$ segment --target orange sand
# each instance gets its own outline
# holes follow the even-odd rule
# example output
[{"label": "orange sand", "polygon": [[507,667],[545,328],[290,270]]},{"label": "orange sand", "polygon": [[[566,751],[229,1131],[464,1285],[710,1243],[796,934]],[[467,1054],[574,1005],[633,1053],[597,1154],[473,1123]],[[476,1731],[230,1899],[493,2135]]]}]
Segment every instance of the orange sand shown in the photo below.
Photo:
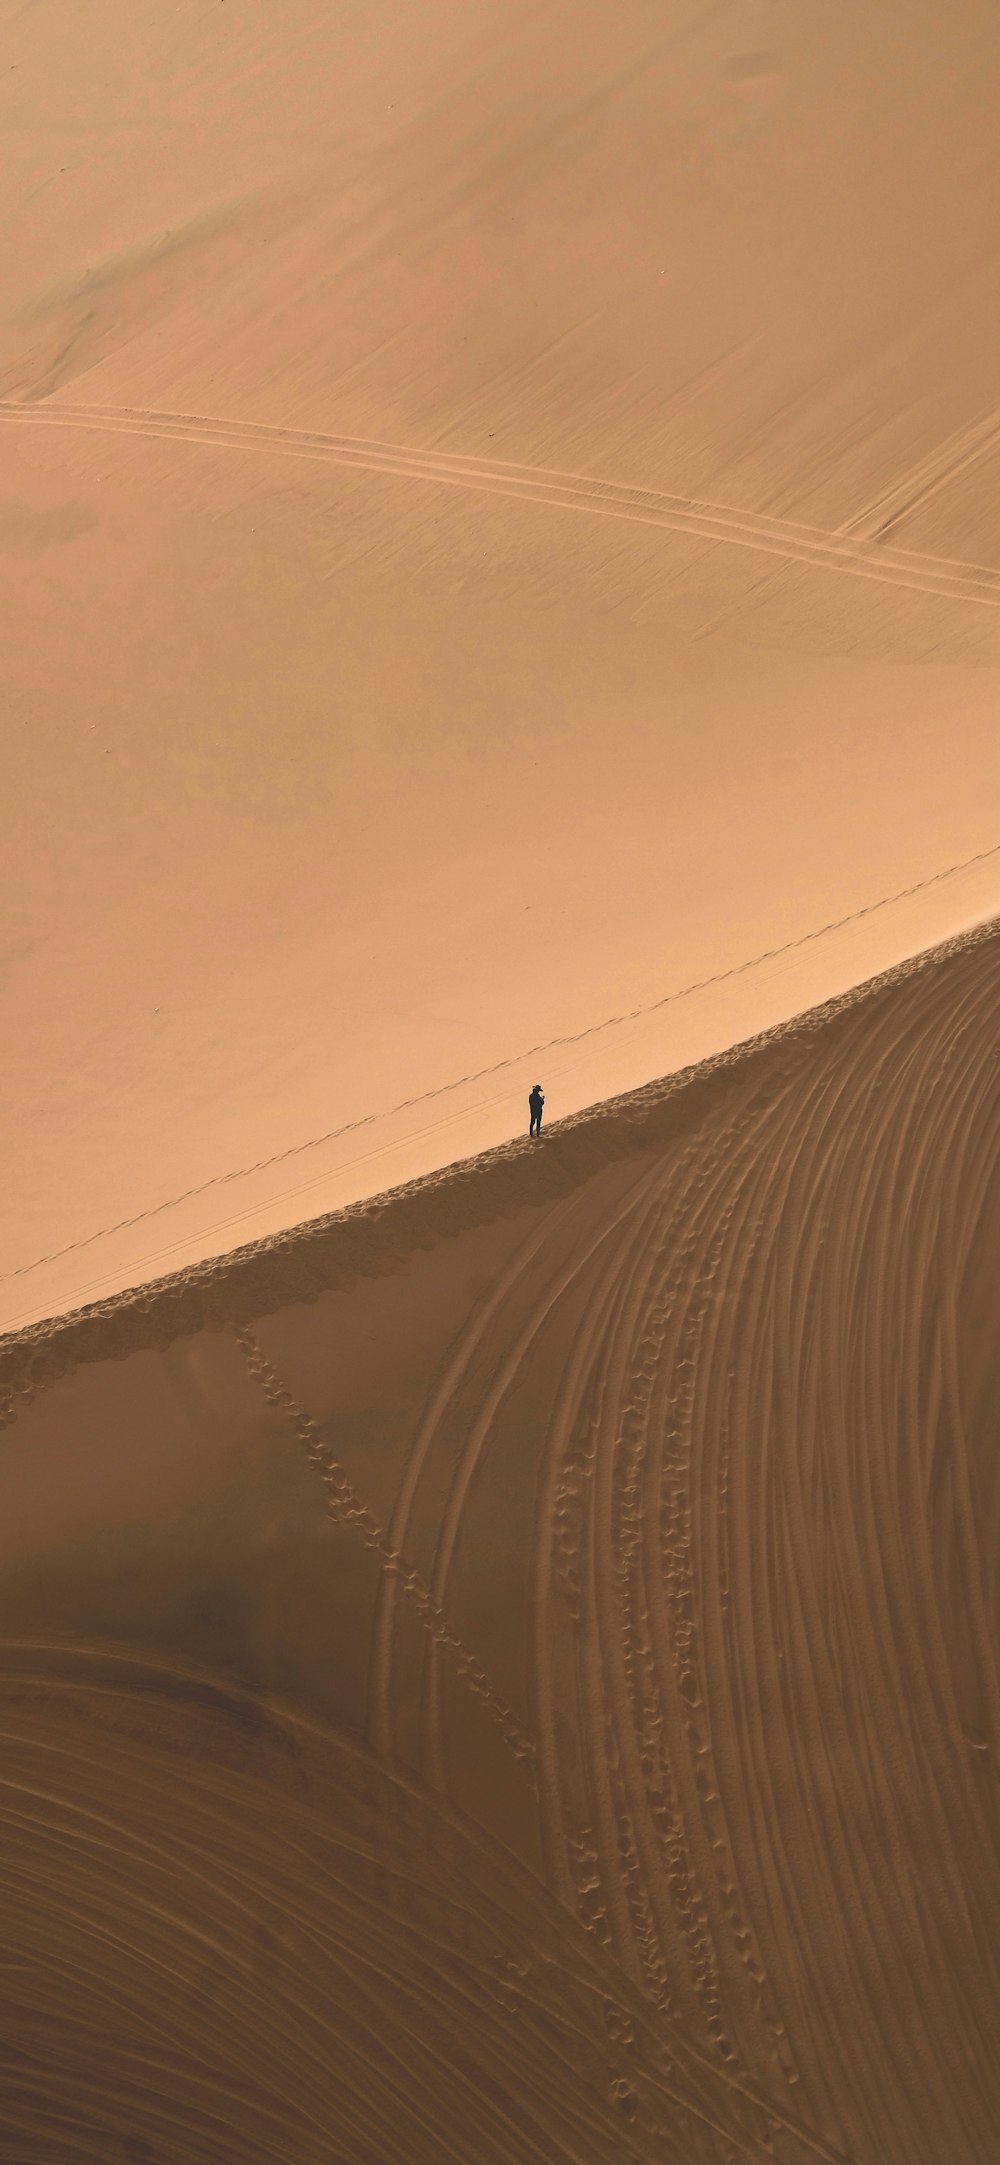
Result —
[{"label": "orange sand", "polygon": [[4,2055],[0,2148],[20,2165],[129,2161],[525,2165],[986,2165],[996,2154],[1000,2001],[1000,1488],[996,1461],[1000,921],[740,1051],[360,1208],[0,1343],[4,1445],[0,1531]]},{"label": "orange sand", "polygon": [[[993,2165],[999,2124],[997,1042],[1000,875],[999,19],[994,0],[616,0],[88,0],[12,10],[0,61],[0,567],[4,596],[0,1331],[1,1402],[0,2156],[21,2165]],[[539,1074],[552,1127],[529,1148],[525,1094]]]},{"label": "orange sand", "polygon": [[[0,935],[4,1030],[0,1321],[39,1317],[432,1169],[519,1131],[531,1072],[520,1070],[209,1196],[37,1271],[36,1260],[216,1177],[701,978],[999,842],[1000,581],[997,394],[1000,21],[993,0],[837,0],[420,0],[170,0],[42,0],[13,12],[0,70],[0,568],[3,580],[4,873]],[[551,1110],[576,1111],[789,1016],[1000,907],[1000,858],[782,964],[546,1062]]]}]

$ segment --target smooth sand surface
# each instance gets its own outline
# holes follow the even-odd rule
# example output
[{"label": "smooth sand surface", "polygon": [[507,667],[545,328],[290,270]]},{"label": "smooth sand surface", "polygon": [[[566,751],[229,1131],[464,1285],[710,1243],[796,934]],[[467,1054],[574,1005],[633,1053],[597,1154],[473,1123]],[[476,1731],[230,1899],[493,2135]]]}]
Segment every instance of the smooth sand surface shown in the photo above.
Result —
[{"label": "smooth sand surface", "polygon": [[731,1054],[399,1192],[1,1343],[2,1947],[4,2061],[0,2148],[16,2165],[188,2165],[438,2165],[990,2165],[996,2154],[1000,2004],[1000,1509],[998,1387],[1000,921]]},{"label": "smooth sand surface", "polygon": [[[853,911],[999,842],[1000,585],[997,392],[1000,24],[994,0],[869,0],[375,1],[261,0],[40,0],[11,12],[0,70],[0,711],[4,741],[0,1322],[38,1317],[492,1146],[521,1128],[533,1046],[582,1031]],[[574,1111],[775,1023],[1000,908],[997,857],[773,968],[546,1057],[551,1110]],[[367,1130],[175,1208],[171,1199],[372,1115]],[[502,1074],[388,1120],[391,1107],[504,1062]]]}]

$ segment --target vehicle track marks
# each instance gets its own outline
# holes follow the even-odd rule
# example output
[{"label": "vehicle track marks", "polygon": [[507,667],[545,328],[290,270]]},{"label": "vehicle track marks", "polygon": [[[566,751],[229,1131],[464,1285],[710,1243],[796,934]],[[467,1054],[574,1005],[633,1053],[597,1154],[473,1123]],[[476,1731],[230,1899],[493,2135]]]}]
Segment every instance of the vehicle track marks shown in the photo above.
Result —
[{"label": "vehicle track marks", "polygon": [[443,452],[280,426],[145,409],[80,406],[61,401],[26,404],[0,400],[0,421],[22,426],[78,428],[299,458],[450,487],[500,495],[533,504],[618,519],[746,549],[822,571],[838,572],[915,592],[996,608],[1000,607],[1000,569],[902,550],[843,531],[830,534],[802,523],[590,477]]}]

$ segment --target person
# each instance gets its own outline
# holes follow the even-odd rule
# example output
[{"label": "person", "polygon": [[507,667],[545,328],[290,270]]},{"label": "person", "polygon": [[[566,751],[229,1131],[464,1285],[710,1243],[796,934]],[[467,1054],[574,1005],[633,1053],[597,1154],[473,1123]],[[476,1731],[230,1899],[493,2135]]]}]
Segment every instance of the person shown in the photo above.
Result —
[{"label": "person", "polygon": [[540,1085],[536,1082],[529,1095],[529,1106],[531,1117],[529,1133],[533,1136],[540,1135],[544,1095]]}]

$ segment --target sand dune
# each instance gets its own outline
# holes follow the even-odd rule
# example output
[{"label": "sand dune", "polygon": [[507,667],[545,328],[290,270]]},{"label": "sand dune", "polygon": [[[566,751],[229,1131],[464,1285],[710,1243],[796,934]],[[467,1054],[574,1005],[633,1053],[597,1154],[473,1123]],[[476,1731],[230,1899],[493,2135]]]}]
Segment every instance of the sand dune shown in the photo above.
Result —
[{"label": "sand dune", "polygon": [[[0,79],[0,535],[4,773],[0,1618],[0,2153],[14,2165],[619,2165],[984,2165],[996,2155],[1000,2001],[997,1014],[999,839],[998,19],[994,2],[776,0],[379,0],[375,7],[266,0],[43,0],[13,14]],[[536,1071],[559,1118],[536,1146],[517,1140]]]},{"label": "sand dune", "polygon": [[[0,705],[7,799],[0,963],[5,1030],[0,1324],[18,1326],[478,1153],[518,1130],[529,1072],[402,1123],[393,1108],[838,920],[852,927],[782,968],[557,1056],[551,1103],[573,1113],[782,1021],[1000,909],[1000,858],[862,921],[857,911],[998,844],[1000,625],[997,201],[1000,40],[995,1],[749,0],[373,0],[370,6],[250,0],[39,0],[14,14],[0,86],[0,551],[6,603]],[[314,1156],[307,1188],[250,1177],[231,1183],[223,1209],[188,1201],[148,1239],[106,1230],[370,1114],[365,1146]]]},{"label": "sand dune", "polygon": [[995,2153],[1000,1962],[1000,1487],[995,1463],[999,924],[995,922],[731,1054],[397,1193],[0,1343],[5,1428],[2,1526],[5,2155],[48,2165],[61,2158],[579,2160],[984,2165]]}]

